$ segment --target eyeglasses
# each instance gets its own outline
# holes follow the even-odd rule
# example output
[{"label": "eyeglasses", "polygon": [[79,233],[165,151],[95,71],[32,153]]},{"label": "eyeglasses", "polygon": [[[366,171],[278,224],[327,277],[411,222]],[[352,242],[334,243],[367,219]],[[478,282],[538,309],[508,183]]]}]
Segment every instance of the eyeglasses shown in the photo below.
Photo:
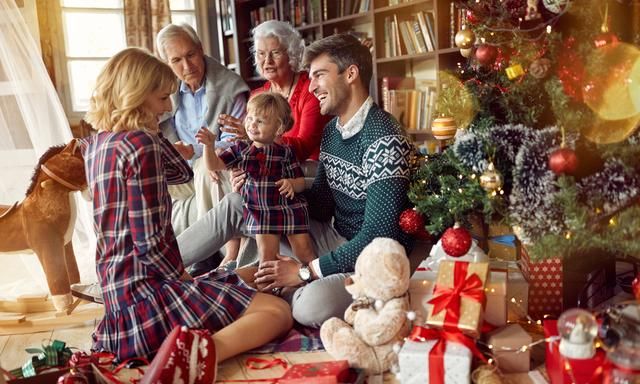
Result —
[{"label": "eyeglasses", "polygon": [[256,57],[258,61],[263,61],[268,57],[270,56],[274,61],[279,60],[284,56],[286,52],[281,50],[275,50],[271,51],[256,51]]}]

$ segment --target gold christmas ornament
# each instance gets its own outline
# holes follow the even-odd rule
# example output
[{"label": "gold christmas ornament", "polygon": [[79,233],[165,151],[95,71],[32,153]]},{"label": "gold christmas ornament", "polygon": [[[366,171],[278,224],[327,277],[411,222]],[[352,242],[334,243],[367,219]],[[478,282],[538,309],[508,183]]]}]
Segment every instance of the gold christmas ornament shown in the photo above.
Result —
[{"label": "gold christmas ornament", "polygon": [[585,103],[603,120],[611,121],[627,119],[638,116],[640,112],[640,49],[632,45],[620,42],[614,45],[608,45],[596,50],[599,59],[602,63],[601,67],[607,68],[605,72],[599,71],[587,74],[586,83],[583,87],[583,98]]},{"label": "gold christmas ornament", "polygon": [[473,52],[473,48],[467,48],[465,49],[460,49],[460,52],[462,56],[466,58],[470,58],[472,56]]},{"label": "gold christmas ornament", "polygon": [[505,71],[509,80],[513,80],[525,74],[523,67],[519,64],[513,64],[505,69]]},{"label": "gold christmas ornament", "polygon": [[469,29],[462,29],[456,33],[455,38],[455,44],[458,48],[463,49],[468,49],[472,47],[476,39],[474,32]]},{"label": "gold christmas ornament", "polygon": [[456,127],[455,120],[451,117],[437,117],[432,123],[432,133],[435,138],[439,140],[445,140],[450,139],[454,137],[457,130],[457,125]]},{"label": "gold christmas ornament", "polygon": [[488,192],[492,192],[497,191],[501,188],[503,184],[503,180],[502,176],[495,168],[494,164],[491,161],[483,174],[479,177],[480,184],[483,189]]}]

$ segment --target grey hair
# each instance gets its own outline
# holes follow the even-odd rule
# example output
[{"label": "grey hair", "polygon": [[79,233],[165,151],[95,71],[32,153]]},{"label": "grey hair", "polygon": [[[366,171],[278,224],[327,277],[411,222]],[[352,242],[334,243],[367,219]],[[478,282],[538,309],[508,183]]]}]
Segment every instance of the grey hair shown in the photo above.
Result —
[{"label": "grey hair", "polygon": [[196,32],[191,25],[184,23],[178,24],[169,24],[160,30],[156,37],[156,45],[158,52],[158,54],[162,60],[166,62],[168,58],[166,54],[165,47],[167,41],[177,37],[188,37],[197,47],[202,48],[202,44]]},{"label": "grey hair", "polygon": [[254,60],[254,65],[262,76],[261,69],[257,66],[256,53],[256,42],[262,39],[270,37],[276,38],[281,45],[286,48],[289,59],[289,67],[295,72],[299,72],[304,50],[304,41],[298,31],[287,22],[275,20],[268,20],[258,25],[252,30],[253,42],[251,49]]}]

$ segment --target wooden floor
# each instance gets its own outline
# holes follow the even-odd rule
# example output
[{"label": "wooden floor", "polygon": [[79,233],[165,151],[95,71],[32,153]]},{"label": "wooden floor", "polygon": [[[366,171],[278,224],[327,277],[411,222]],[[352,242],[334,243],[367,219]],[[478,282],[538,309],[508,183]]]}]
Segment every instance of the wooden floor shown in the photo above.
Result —
[{"label": "wooden floor", "polygon": [[[53,340],[57,339],[66,342],[68,347],[74,347],[88,352],[91,346],[91,334],[95,324],[95,320],[72,328],[58,329],[51,331],[12,335],[0,336],[0,366],[6,369],[13,369],[24,364],[31,355],[24,350],[27,348],[39,347],[48,344]],[[273,378],[281,377],[285,369],[279,367],[263,370],[253,370],[246,368],[244,363],[247,357],[253,356],[266,359],[281,358],[292,364],[333,360],[327,352],[315,352],[281,353],[255,355],[245,354],[221,363],[218,368],[218,379],[222,381],[227,380]],[[383,383],[398,383],[392,375],[388,374],[383,377]],[[123,373],[123,379],[139,376],[135,370]]]}]

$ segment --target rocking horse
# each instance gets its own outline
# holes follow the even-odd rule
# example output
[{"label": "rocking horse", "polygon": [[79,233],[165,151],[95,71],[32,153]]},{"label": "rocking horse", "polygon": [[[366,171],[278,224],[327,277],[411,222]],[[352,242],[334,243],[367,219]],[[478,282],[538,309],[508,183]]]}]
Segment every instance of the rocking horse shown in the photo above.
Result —
[{"label": "rocking horse", "polygon": [[81,154],[78,140],[74,139],[65,146],[50,147],[40,158],[25,197],[22,201],[11,206],[0,205],[0,231],[3,235],[0,239],[0,252],[18,252],[30,249],[36,254],[44,270],[54,306],[57,311],[65,311],[74,304],[69,285],[81,281],[71,242],[76,216],[76,210],[74,198],[71,192],[85,190],[87,185],[83,158]]}]

